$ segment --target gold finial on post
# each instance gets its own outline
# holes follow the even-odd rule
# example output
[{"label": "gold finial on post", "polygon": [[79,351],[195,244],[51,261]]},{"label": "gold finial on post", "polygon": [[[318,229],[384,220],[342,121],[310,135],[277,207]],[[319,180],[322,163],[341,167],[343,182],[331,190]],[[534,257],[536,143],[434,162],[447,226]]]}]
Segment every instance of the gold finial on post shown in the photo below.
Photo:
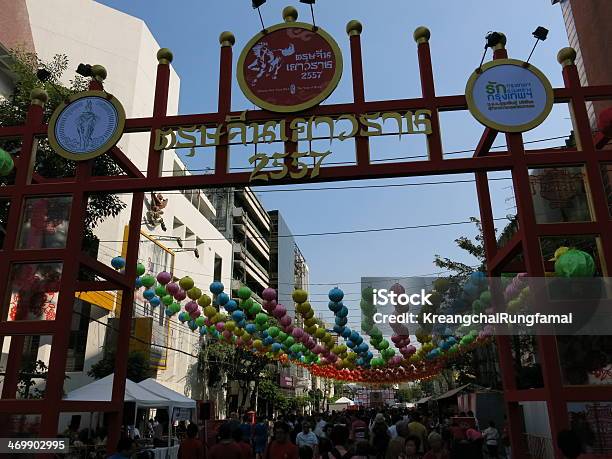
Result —
[{"label": "gold finial on post", "polygon": [[101,65],[93,65],[91,69],[92,75],[95,81],[101,83],[106,79],[107,75],[107,70]]},{"label": "gold finial on post", "polygon": [[431,32],[430,31],[427,27],[423,26],[418,26],[415,30],[413,34],[414,39],[417,44],[426,43],[428,42],[431,36]]},{"label": "gold finial on post", "polygon": [[577,54],[576,50],[571,47],[564,47],[558,52],[557,57],[558,62],[564,67],[570,65],[574,65]]},{"label": "gold finial on post", "polygon": [[165,65],[169,65],[173,60],[173,54],[170,49],[166,48],[161,48],[157,53],[157,59],[159,64]]},{"label": "gold finial on post", "polygon": [[222,48],[223,47],[232,47],[235,43],[235,37],[233,33],[229,31],[225,31],[220,34],[219,38],[219,42]]},{"label": "gold finial on post", "polygon": [[347,23],[346,27],[346,31],[349,36],[359,35],[362,33],[363,27],[361,23],[357,20],[352,20]]},{"label": "gold finial on post", "polygon": [[507,43],[507,38],[505,34],[501,32],[498,32],[499,36],[500,34],[500,39],[498,43],[493,47],[493,50],[498,50],[505,49],[505,47]]},{"label": "gold finial on post", "polygon": [[288,6],[283,9],[282,15],[285,22],[296,22],[298,18],[298,12],[296,8],[292,6]]},{"label": "gold finial on post", "polygon": [[38,105],[42,107],[43,107],[48,100],[48,95],[46,91],[42,88],[34,88],[30,93],[31,104],[34,105]]}]

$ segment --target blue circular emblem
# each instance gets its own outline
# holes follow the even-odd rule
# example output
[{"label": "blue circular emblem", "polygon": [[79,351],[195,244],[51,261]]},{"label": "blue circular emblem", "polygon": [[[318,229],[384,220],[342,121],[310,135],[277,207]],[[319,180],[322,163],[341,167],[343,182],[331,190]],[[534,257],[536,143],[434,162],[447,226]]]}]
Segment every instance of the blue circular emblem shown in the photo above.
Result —
[{"label": "blue circular emblem", "polygon": [[120,103],[113,97],[101,91],[88,91],[73,96],[70,102],[58,108],[53,115],[49,125],[49,141],[56,152],[62,156],[72,160],[87,160],[103,154],[112,148],[118,141],[122,134],[125,122],[125,113]]}]

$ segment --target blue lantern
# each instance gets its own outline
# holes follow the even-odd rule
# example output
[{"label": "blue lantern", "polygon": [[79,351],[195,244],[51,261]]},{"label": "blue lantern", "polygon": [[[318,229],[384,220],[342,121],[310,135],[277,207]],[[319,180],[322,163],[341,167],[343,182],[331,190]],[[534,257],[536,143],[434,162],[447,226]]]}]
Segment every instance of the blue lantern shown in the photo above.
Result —
[{"label": "blue lantern", "polygon": [[329,292],[328,296],[331,301],[336,303],[341,302],[344,296],[344,292],[340,289],[337,287],[333,288]]},{"label": "blue lantern", "polygon": [[351,329],[347,327],[341,332],[342,337],[346,339],[347,338],[349,338],[351,333]]},{"label": "blue lantern", "polygon": [[143,293],[143,297],[149,301],[157,295],[153,289],[145,289]]},{"label": "blue lantern", "polygon": [[282,345],[279,343],[273,343],[271,348],[273,352],[278,352],[282,349]]},{"label": "blue lantern", "polygon": [[142,287],[142,280],[140,276],[135,279],[135,288],[138,289]]},{"label": "blue lantern", "polygon": [[334,324],[333,331],[336,333],[340,334],[344,331],[345,327],[337,324],[335,326]]},{"label": "blue lantern", "polygon": [[224,306],[230,301],[230,297],[226,293],[222,292],[218,294],[217,298],[217,302],[220,306]]},{"label": "blue lantern", "polygon": [[149,303],[154,307],[158,307],[161,303],[161,301],[159,297],[158,296],[154,296],[153,298],[149,300]]},{"label": "blue lantern", "polygon": [[238,305],[236,301],[232,299],[230,299],[226,304],[225,302],[224,308],[230,313],[232,313],[238,309]]},{"label": "blue lantern", "polygon": [[348,322],[348,318],[346,317],[336,317],[335,319],[335,323],[340,326],[345,326],[347,323]]},{"label": "blue lantern", "polygon": [[212,294],[218,295],[223,292],[224,288],[224,286],[221,282],[215,281],[216,282],[211,283],[209,288]]},{"label": "blue lantern", "polygon": [[126,259],[120,256],[119,256],[112,258],[111,263],[112,267],[117,270],[124,268],[126,264]]},{"label": "blue lantern", "polygon": [[243,320],[245,316],[243,311],[239,310],[234,310],[231,315],[233,320],[238,323],[239,322]]},{"label": "blue lantern", "polygon": [[200,335],[202,336],[206,335],[208,331],[206,326],[201,326],[200,329]]},{"label": "blue lantern", "polygon": [[346,306],[342,306],[342,307],[336,314],[337,316],[342,317],[347,317],[349,312],[347,307]]},{"label": "blue lantern", "polygon": [[328,304],[328,308],[333,312],[336,313],[341,310],[342,306],[343,308],[343,303],[341,302],[334,302],[330,301]]},{"label": "blue lantern", "polygon": [[171,317],[175,314],[174,313],[171,309],[167,308],[166,308],[164,312],[167,317]]},{"label": "blue lantern", "polygon": [[245,326],[245,330],[250,334],[254,334],[257,330],[256,324],[250,323]]}]

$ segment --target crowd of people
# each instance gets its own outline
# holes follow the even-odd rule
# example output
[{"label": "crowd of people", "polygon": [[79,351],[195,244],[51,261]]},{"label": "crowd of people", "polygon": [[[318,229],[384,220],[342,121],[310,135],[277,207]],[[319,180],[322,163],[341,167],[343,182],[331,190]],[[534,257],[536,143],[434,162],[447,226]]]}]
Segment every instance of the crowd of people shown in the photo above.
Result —
[{"label": "crowd of people", "polygon": [[[178,453],[178,459],[476,459],[511,458],[508,436],[503,428],[501,432],[491,420],[482,431],[471,412],[442,418],[437,424],[431,418],[419,412],[394,410],[381,412],[359,410],[327,414],[315,414],[311,416],[282,415],[274,419],[259,419],[255,422],[247,415],[240,421],[235,414],[219,426],[214,444],[207,445],[198,425],[191,423],[184,429]],[[580,454],[580,442],[572,431],[565,431],[558,439],[558,447],[568,459],[577,459]],[[131,439],[127,438],[119,446],[115,459],[129,457]]]},{"label": "crowd of people", "polygon": [[[503,436],[492,421],[481,432],[475,419],[471,427],[461,426],[449,416],[436,425],[429,418],[416,411],[391,410],[383,412],[357,410],[326,414],[315,414],[311,416],[282,415],[270,420],[261,419],[253,424],[247,416],[241,422],[234,416],[219,427],[215,444],[208,447],[197,440],[197,428],[195,424],[192,433],[180,444],[179,459],[253,459],[405,459],[487,459],[507,457]],[[460,413],[465,418],[474,417],[471,413]]]}]

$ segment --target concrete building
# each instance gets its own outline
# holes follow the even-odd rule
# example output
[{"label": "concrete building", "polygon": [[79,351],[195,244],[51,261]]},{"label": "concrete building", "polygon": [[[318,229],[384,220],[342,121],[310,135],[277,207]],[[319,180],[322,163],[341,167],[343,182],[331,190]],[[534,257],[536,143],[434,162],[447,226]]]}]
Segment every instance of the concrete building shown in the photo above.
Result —
[{"label": "concrete building", "polygon": [[[612,25],[610,21],[612,14],[612,3],[608,0],[552,0],[552,4],[559,4],[565,23],[570,46],[577,51],[576,63],[582,85],[607,85],[612,83],[612,46]],[[600,101],[587,104],[592,126],[596,127],[596,116],[605,108],[612,106],[612,101]]]},{"label": "concrete building", "polygon": [[270,245],[269,241],[271,226],[270,218],[256,194],[249,188],[222,188],[206,190],[206,194],[214,206],[216,213],[214,221],[216,227],[225,237],[233,243],[233,269],[232,290],[236,291],[242,284],[247,286],[255,293],[257,300],[263,290],[270,285]]},{"label": "concrete building", "polygon": [[[155,54],[160,47],[143,21],[90,0],[0,0],[0,45],[0,87],[11,88],[12,80],[7,68],[6,50],[19,46],[38,55],[44,61],[48,61],[56,54],[66,54],[71,64],[63,79],[65,85],[73,78],[73,71],[80,62],[105,65],[108,72],[105,88],[121,101],[128,117],[144,117],[152,114],[157,59]],[[215,227],[216,210],[206,195],[199,190],[177,191],[163,193],[168,202],[163,214],[164,226],[146,216],[153,197],[147,196],[139,257],[149,273],[155,274],[163,270],[171,271],[178,278],[189,274],[204,291],[214,279],[230,286],[232,266],[232,246]],[[135,349],[145,351],[156,373],[156,380],[174,390],[190,393],[189,370],[197,360],[189,355],[198,352],[200,336],[174,318],[167,319],[162,308],[153,308],[137,293],[135,308],[134,334],[142,338],[130,345]],[[112,324],[117,313],[115,296],[112,292],[84,295],[76,301],[65,388],[66,393],[93,380],[86,373],[109,349],[113,350]],[[115,218],[107,219],[94,230],[99,240],[98,259],[107,264],[125,250],[123,239],[129,220],[130,195],[120,196],[128,206]],[[117,145],[141,169],[145,169],[149,142],[149,133],[124,135]],[[163,170],[175,175],[188,174],[180,158],[171,150],[163,155]],[[178,112],[180,80],[175,71],[171,70],[168,112],[173,115]],[[37,358],[48,359],[49,346],[42,338],[37,344]],[[7,348],[5,342],[4,358],[0,365],[5,365]],[[179,349],[188,353],[177,352],[167,348]],[[152,343],[143,347],[142,341]]]}]

